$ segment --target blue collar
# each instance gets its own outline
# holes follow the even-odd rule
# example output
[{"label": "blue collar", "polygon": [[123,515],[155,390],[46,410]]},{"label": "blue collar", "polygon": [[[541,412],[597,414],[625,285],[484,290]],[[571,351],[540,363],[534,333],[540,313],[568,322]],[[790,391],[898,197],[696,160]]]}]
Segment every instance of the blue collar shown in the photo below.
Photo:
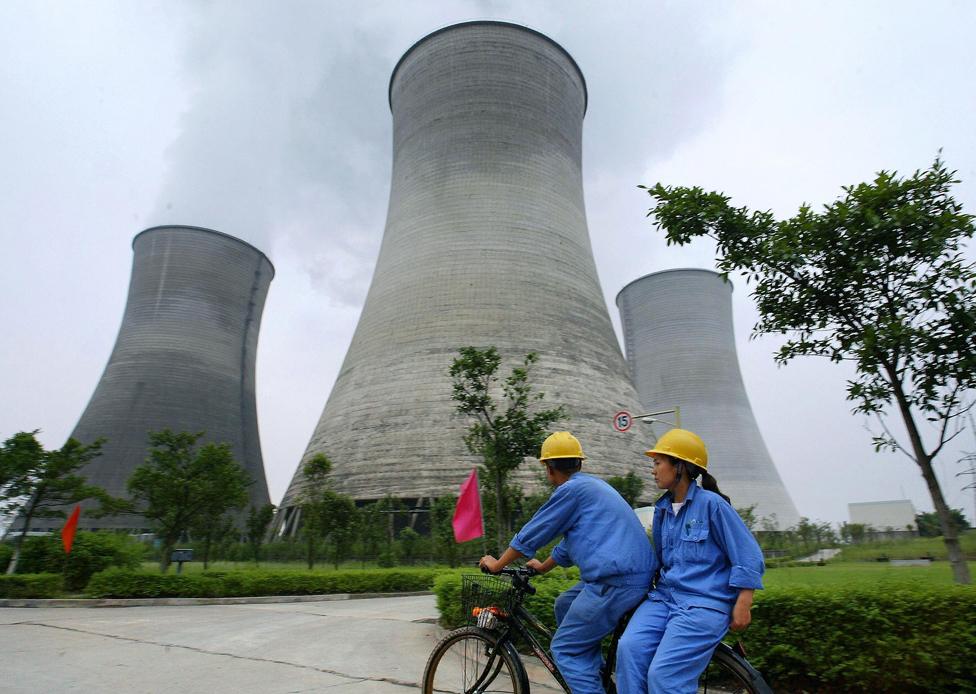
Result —
[{"label": "blue collar", "polygon": [[[655,508],[663,509],[666,510],[673,501],[672,494],[669,490],[655,503]],[[697,481],[691,479],[684,503],[686,504],[692,501],[697,493],[698,489]]]}]

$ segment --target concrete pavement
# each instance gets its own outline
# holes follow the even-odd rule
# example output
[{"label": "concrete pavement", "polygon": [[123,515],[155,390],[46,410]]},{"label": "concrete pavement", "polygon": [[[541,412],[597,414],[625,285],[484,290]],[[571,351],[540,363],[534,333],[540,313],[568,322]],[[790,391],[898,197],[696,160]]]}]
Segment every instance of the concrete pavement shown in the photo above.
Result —
[{"label": "concrete pavement", "polygon": [[234,692],[275,693],[326,692],[337,694],[396,694],[417,688],[430,650],[444,633],[436,624],[435,597],[418,596],[306,603],[135,607],[120,609],[63,608],[0,608],[0,690],[13,694],[44,692],[109,692],[113,694],[170,692],[203,693]]}]

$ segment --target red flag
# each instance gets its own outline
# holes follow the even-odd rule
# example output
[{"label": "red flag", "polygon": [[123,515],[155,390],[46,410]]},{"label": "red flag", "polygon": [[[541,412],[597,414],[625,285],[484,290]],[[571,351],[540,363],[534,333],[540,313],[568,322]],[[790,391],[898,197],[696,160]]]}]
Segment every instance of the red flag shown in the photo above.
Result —
[{"label": "red flag", "polygon": [[66,554],[70,553],[75,535],[81,510],[80,505],[76,505],[73,511],[62,529],[61,534],[63,546]]},{"label": "red flag", "polygon": [[460,494],[455,511],[452,524],[456,542],[460,543],[480,537],[484,534],[481,503],[478,485],[477,469],[475,469],[461,486]]}]

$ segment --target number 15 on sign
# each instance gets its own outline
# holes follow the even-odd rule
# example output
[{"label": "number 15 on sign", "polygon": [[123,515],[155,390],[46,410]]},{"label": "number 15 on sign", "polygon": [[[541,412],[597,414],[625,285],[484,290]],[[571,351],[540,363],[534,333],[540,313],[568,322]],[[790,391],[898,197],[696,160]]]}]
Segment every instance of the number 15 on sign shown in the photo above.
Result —
[{"label": "number 15 on sign", "polygon": [[628,431],[632,424],[632,415],[627,411],[618,411],[613,418],[613,428],[619,432],[624,432]]}]

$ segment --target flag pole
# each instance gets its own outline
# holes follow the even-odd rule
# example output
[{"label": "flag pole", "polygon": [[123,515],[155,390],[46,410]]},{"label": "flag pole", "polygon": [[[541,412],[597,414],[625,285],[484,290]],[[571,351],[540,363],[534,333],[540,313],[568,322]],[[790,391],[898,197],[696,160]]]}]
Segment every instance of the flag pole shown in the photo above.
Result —
[{"label": "flag pole", "polygon": [[483,556],[488,554],[487,545],[487,530],[484,519],[484,506],[480,491],[480,476],[479,479],[478,490],[479,504],[479,508],[481,515],[482,537],[482,542]]}]

